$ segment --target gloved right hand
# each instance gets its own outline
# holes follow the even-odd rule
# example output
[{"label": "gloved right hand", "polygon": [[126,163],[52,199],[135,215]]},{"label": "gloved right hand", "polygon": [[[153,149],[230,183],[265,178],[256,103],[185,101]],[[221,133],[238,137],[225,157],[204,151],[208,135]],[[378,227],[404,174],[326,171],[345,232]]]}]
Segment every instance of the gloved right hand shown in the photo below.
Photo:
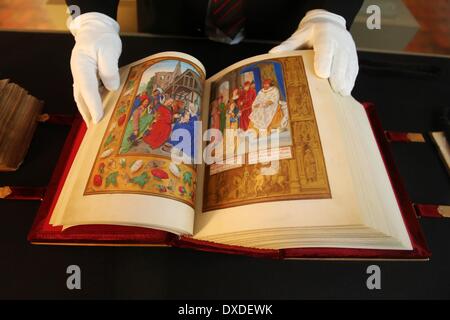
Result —
[{"label": "gloved right hand", "polygon": [[355,83],[359,68],[357,50],[353,38],[346,28],[346,20],[342,17],[322,9],[316,9],[308,12],[300,23],[296,32],[289,38],[279,45],[271,49],[270,53],[284,52],[301,48],[314,48],[314,65],[315,73],[321,78],[328,78],[332,88],[336,92],[344,96],[350,95]]},{"label": "gloved right hand", "polygon": [[74,82],[73,86],[75,102],[85,122],[89,125],[90,122],[97,123],[102,119],[104,112],[102,102],[99,91],[99,84],[97,76],[97,71],[106,89],[113,91],[118,89],[120,85],[120,79],[118,67],[118,60],[121,54],[122,48],[122,44],[119,35],[120,28],[118,23],[114,20],[106,15],[95,12],[89,12],[81,15],[75,18],[70,24],[69,29],[74,36],[76,43],[73,49],[70,63]]}]

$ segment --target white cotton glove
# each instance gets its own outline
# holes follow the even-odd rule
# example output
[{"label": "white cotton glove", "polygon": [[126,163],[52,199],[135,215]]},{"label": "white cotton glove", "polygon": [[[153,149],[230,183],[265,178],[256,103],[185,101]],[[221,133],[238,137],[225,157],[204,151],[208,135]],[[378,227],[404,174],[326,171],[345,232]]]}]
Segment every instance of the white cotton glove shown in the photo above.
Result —
[{"label": "white cotton glove", "polygon": [[122,48],[122,44],[119,35],[119,26],[117,22],[111,18],[103,14],[95,12],[90,12],[76,17],[70,24],[70,31],[74,35],[76,43],[72,51],[71,62],[71,68],[74,81],[74,97],[78,108],[83,118],[88,125],[92,119],[92,123],[97,123],[102,119],[104,112],[102,102],[99,91],[99,84],[97,76],[97,72],[106,89],[114,91],[118,89],[120,84],[120,78],[118,68],[118,60],[121,54]]},{"label": "white cotton glove", "polygon": [[294,50],[300,48],[313,48],[315,53],[314,60],[314,69],[318,77],[323,78],[328,78],[332,88],[336,92],[345,96],[350,95],[355,83],[359,68],[356,47],[351,35],[346,29],[346,22],[344,18],[325,10],[318,9],[309,11],[301,21],[297,30],[291,37],[277,46],[270,50],[270,53],[276,53]]}]

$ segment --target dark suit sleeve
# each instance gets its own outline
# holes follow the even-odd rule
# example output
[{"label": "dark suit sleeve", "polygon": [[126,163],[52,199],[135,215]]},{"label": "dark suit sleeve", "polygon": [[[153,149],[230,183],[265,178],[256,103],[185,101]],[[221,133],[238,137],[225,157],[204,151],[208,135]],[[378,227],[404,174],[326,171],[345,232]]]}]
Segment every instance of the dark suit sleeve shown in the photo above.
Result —
[{"label": "dark suit sleeve", "polygon": [[347,23],[347,28],[350,28],[355,18],[363,3],[363,0],[348,0],[342,1],[344,0],[308,0],[306,6],[306,11],[314,9],[323,9],[328,11],[339,15],[345,18]]},{"label": "dark suit sleeve", "polygon": [[102,13],[109,16],[114,19],[118,18],[117,17],[117,11],[119,0],[66,0],[67,6],[75,5],[80,8],[80,14],[91,12],[97,12]]}]

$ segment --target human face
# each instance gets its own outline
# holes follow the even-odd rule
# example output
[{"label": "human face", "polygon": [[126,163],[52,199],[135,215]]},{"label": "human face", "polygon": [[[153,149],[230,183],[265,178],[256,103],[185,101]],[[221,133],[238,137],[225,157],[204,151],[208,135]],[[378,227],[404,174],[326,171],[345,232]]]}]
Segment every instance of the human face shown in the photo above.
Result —
[{"label": "human face", "polygon": [[165,104],[167,106],[172,106],[174,101],[173,99],[168,99]]}]

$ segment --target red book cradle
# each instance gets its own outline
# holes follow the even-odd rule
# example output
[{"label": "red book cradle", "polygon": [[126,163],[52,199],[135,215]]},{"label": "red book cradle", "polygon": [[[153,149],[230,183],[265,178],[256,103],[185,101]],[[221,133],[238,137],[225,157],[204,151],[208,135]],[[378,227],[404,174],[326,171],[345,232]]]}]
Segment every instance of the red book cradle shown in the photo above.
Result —
[{"label": "red book cradle", "polygon": [[188,237],[179,237],[168,232],[146,228],[106,225],[96,225],[74,226],[62,232],[62,227],[54,227],[48,223],[75,156],[86,132],[86,127],[81,118],[77,118],[73,121],[71,130],[67,138],[60,157],[28,237],[29,241],[36,244],[71,245],[122,246],[170,246],[188,248],[206,251],[282,259],[380,259],[423,260],[428,259],[431,255],[419,225],[413,205],[408,196],[394,162],[389,145],[373,105],[365,102],[364,107],[370,122],[381,154],[398,202],[407,229],[413,246],[413,250],[386,250],[331,248],[298,248],[274,250],[260,249],[226,245],[196,240]]}]

